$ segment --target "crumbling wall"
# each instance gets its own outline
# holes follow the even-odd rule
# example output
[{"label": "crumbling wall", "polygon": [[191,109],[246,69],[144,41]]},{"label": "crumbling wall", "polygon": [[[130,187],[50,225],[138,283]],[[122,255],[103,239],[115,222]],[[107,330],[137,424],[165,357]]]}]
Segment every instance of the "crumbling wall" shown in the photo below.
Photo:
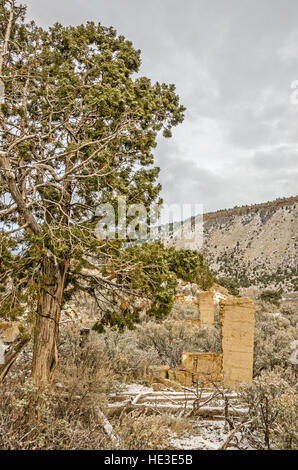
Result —
[{"label": "crumbling wall", "polygon": [[198,379],[205,377],[215,381],[219,380],[221,376],[222,364],[222,353],[209,353],[197,352],[191,353],[187,352],[183,352],[182,357],[181,365],[181,369],[188,371],[192,371],[196,375]]},{"label": "crumbling wall", "polygon": [[149,371],[149,376],[151,376],[155,378],[156,379],[167,379],[168,377],[168,372],[170,368],[169,366],[157,366],[151,365],[153,366],[149,366],[148,373]]},{"label": "crumbling wall", "polygon": [[188,387],[198,383],[212,383],[221,381],[226,388],[236,388],[242,383],[251,384],[253,376],[254,330],[254,304],[250,298],[236,298],[229,295],[226,289],[214,283],[213,289],[206,292],[199,292],[196,297],[179,296],[178,301],[182,305],[187,305],[191,302],[195,304],[199,315],[199,319],[173,320],[182,323],[191,329],[195,326],[206,327],[214,327],[215,321],[215,306],[219,312],[219,316],[221,328],[221,339],[222,347],[220,353],[183,352],[180,369],[171,369],[164,367],[152,368],[148,374],[160,380],[171,380]]},{"label": "crumbling wall", "polygon": [[168,376],[169,380],[177,382],[181,385],[185,387],[192,387],[194,383],[193,373],[189,371],[187,371],[180,369],[170,369],[168,372]]},{"label": "crumbling wall", "polygon": [[216,283],[214,283],[210,290],[215,293],[218,293],[223,295],[224,296],[228,297],[230,295],[228,289]]},{"label": "crumbling wall", "polygon": [[224,386],[228,388],[238,387],[242,382],[248,384],[252,382],[253,376],[254,329],[254,306],[253,301],[249,298],[233,298],[231,297],[220,302],[220,320],[222,332],[223,375]]},{"label": "crumbling wall", "polygon": [[202,292],[198,294],[198,304],[199,314],[200,326],[203,327],[214,327],[215,306],[214,305],[214,292],[210,291],[206,291],[208,292]]}]

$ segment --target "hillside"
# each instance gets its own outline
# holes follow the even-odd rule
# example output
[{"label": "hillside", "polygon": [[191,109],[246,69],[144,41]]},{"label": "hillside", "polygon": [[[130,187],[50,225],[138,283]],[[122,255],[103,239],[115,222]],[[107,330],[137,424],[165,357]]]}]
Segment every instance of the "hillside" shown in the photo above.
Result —
[{"label": "hillside", "polygon": [[268,287],[282,287],[288,291],[298,290],[297,281],[298,225],[298,196],[255,205],[242,207],[210,213],[204,215],[204,240],[203,249],[212,270],[219,277],[231,277],[237,281],[239,286],[246,287],[253,285]]}]

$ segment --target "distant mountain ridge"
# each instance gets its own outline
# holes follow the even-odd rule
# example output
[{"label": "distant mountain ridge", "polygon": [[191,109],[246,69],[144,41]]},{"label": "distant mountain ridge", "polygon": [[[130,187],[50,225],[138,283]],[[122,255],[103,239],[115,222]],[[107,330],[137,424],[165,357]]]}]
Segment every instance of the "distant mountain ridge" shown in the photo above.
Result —
[{"label": "distant mountain ridge", "polygon": [[297,280],[298,250],[298,195],[287,198],[279,198],[274,201],[229,209],[204,214],[204,232],[203,251],[211,268],[217,277],[227,277],[235,279],[240,286],[245,287],[252,285],[275,288],[281,287],[288,291],[298,290]]},{"label": "distant mountain ridge", "polygon": [[276,200],[270,201],[263,203],[259,203],[251,205],[235,206],[234,208],[226,209],[221,209],[217,211],[214,211],[204,214],[204,221],[205,221],[223,216],[224,217],[230,215],[242,215],[249,211],[257,211],[261,209],[266,209],[274,207],[279,208],[289,205],[292,205],[298,203],[298,195],[286,198],[277,198]]}]

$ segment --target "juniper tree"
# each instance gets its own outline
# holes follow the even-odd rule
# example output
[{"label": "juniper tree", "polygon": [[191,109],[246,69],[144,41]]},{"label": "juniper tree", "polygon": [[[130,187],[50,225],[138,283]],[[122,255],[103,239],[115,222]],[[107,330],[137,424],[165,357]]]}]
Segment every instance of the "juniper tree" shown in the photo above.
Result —
[{"label": "juniper tree", "polygon": [[62,305],[77,291],[84,291],[95,298],[99,309],[104,305],[97,327],[102,328],[106,325],[131,326],[138,320],[138,311],[130,311],[122,302],[117,312],[116,300],[128,294],[151,297],[150,315],[160,318],[169,313],[175,293],[177,276],[200,283],[204,289],[211,285],[213,278],[201,255],[193,250],[180,253],[156,243],[122,249],[122,240],[99,240],[96,236],[96,209],[99,203],[110,203],[115,207],[118,196],[126,197],[127,203],[142,204],[148,208],[153,201],[161,202],[159,198],[160,186],[157,182],[159,170],[154,164],[153,152],[160,132],[166,137],[171,137],[171,128],[182,122],[184,109],[180,104],[174,85],[154,84],[147,78],[138,75],[141,63],[140,52],[122,36],[117,36],[116,31],[90,22],[85,25],[65,27],[57,24],[45,31],[33,22],[25,24],[26,7],[16,5],[15,0],[0,0],[0,78],[4,85],[5,95],[0,108],[0,316],[14,318],[24,315],[35,324],[32,375],[37,386],[51,381],[57,364],[57,346]]},{"label": "juniper tree", "polygon": [[[0,154],[1,280],[1,316],[19,317],[24,311],[36,318],[33,357],[33,377],[37,384],[51,380],[57,363],[57,344],[61,307],[65,301],[68,282],[74,287],[76,276],[82,271],[88,257],[109,260],[119,252],[120,244],[100,241],[94,236],[96,206],[101,202],[110,202],[120,195],[127,197],[128,203],[142,203],[147,206],[158,197],[160,187],[157,181],[159,169],[154,166],[153,152],[159,131],[170,138],[172,127],[182,122],[184,109],[180,104],[174,85],[154,84],[147,78],[138,75],[141,63],[140,51],[113,29],[89,22],[84,25],[64,27],[58,23],[46,30],[25,21],[26,8],[16,4],[15,0],[0,0],[0,76],[6,92],[0,108]],[[102,276],[102,282],[110,282],[110,278]]]}]

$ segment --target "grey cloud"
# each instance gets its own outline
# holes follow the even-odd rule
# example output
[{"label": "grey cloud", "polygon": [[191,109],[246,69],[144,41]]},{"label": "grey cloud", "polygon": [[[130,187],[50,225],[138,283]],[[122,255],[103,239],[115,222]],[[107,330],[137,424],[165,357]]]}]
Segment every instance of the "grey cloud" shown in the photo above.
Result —
[{"label": "grey cloud", "polygon": [[256,152],[253,158],[253,162],[256,167],[261,169],[267,171],[269,170],[273,172],[282,170],[292,172],[298,171],[298,145],[296,149],[292,149],[286,146],[287,147],[279,147],[272,151],[260,151]]}]

